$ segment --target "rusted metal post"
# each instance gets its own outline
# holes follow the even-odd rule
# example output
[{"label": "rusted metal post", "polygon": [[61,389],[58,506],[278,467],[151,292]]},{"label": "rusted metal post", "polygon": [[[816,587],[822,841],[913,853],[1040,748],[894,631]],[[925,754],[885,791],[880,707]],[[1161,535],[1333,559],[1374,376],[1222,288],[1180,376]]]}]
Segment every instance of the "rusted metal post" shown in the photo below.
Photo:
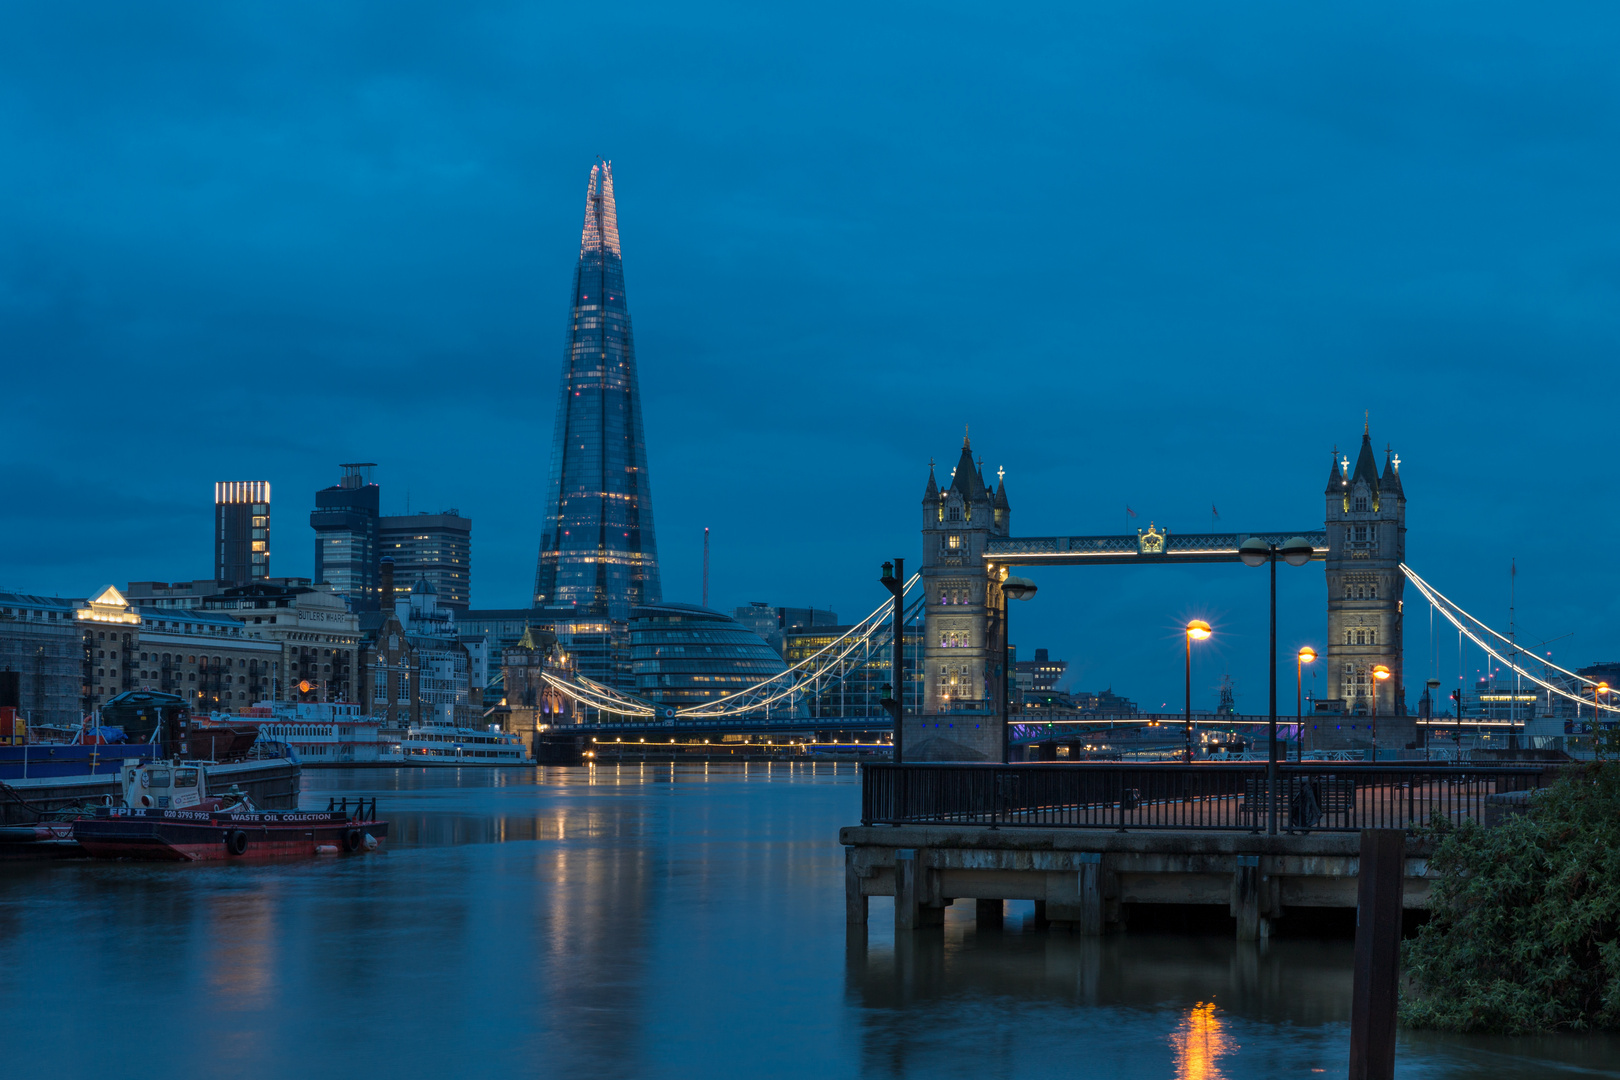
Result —
[{"label": "rusted metal post", "polygon": [[1369,829],[1361,832],[1349,1067],[1349,1080],[1391,1080],[1394,1075],[1399,956],[1405,852],[1405,832],[1397,829]]}]

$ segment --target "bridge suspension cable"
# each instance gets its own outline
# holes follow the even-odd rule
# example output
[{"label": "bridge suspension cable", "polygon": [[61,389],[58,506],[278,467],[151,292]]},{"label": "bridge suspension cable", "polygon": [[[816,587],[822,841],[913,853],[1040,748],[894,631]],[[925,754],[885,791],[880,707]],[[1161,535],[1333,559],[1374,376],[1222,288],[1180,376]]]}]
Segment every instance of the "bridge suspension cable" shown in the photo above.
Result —
[{"label": "bridge suspension cable", "polygon": [[[676,709],[675,719],[714,719],[754,712],[805,691],[805,685],[826,680],[826,686],[836,686],[849,672],[845,662],[858,650],[893,638],[888,625],[892,604],[886,601],[861,621],[789,668],[764,680],[713,700]],[[578,675],[567,679],[547,671],[542,674],[545,683],[575,702],[602,712],[650,719],[659,715],[652,703]],[[903,621],[909,623],[919,614],[926,598],[920,595],[906,607]],[[920,574],[914,574],[906,583],[901,596],[909,595],[920,580]]]},{"label": "bridge suspension cable", "polygon": [[[1588,704],[1609,713],[1620,713],[1620,707],[1600,703],[1595,692],[1590,700],[1529,672],[1505,656],[1473,630],[1476,626],[1499,642],[1505,642],[1511,647],[1508,651],[1519,651],[1517,644],[1510,638],[1496,631],[1442,594],[1403,562],[1399,568],[1433,606],[1466,637],[1495,659],[1522,677],[1552,693],[1581,705]],[[1568,670],[1547,660],[1537,661],[1587,686],[1597,687],[1596,681]]]}]

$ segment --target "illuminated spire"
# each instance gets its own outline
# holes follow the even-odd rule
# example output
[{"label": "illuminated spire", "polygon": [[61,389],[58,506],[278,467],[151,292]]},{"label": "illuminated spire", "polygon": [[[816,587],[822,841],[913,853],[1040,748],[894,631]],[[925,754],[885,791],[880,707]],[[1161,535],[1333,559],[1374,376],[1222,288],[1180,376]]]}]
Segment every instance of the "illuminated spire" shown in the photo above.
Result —
[{"label": "illuminated spire", "polygon": [[581,241],[580,257],[605,251],[615,256],[621,256],[621,251],[613,189],[612,162],[604,161],[592,168],[587,191],[587,197]]}]

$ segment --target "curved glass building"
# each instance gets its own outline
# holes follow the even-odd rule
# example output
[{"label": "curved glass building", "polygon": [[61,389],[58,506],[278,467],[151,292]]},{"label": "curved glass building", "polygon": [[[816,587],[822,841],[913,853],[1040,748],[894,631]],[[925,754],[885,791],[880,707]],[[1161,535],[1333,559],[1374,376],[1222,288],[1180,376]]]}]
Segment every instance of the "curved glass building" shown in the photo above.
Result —
[{"label": "curved glass building", "polygon": [[[631,625],[631,658],[636,695],[661,706],[678,708],[701,703],[736,692],[786,670],[787,664],[763,639],[729,616],[695,605],[676,603],[640,605],[633,610]],[[793,706],[785,699],[779,707],[788,716]]]}]

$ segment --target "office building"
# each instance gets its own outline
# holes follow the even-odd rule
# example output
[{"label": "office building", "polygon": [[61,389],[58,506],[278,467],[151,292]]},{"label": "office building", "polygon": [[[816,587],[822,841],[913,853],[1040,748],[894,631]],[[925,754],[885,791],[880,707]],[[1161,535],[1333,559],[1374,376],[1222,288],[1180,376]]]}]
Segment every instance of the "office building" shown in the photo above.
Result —
[{"label": "office building", "polygon": [[786,635],[794,631],[822,627],[832,627],[838,624],[837,614],[830,609],[783,607],[773,607],[763,602],[751,602],[748,606],[735,608],[732,617],[765,640],[781,655],[784,651],[784,640]]},{"label": "office building", "polygon": [[[755,634],[725,614],[688,604],[664,603],[636,607],[630,627],[631,660],[636,695],[666,710],[700,704],[738,691],[787,670],[782,658]],[[805,715],[803,701],[796,695],[774,706],[781,716]]]},{"label": "office building", "polygon": [[591,170],[554,431],[549,486],[533,599],[534,606],[584,619],[626,624],[636,606],[659,603],[661,596],[648,467],[631,323],[626,297],[611,164],[604,161]]},{"label": "office building", "polygon": [[[242,626],[242,637],[275,644],[280,657],[273,660],[275,678],[266,697],[293,702],[359,702],[358,672],[360,640],[359,617],[350,610],[348,603],[329,586],[259,584],[228,589],[205,599],[203,613],[228,616]],[[196,612],[163,612],[170,624],[184,625]]]},{"label": "office building", "polygon": [[[848,656],[841,667],[820,680],[808,703],[811,716],[833,718],[886,717],[880,702],[884,696],[883,685],[892,683],[892,642],[864,643]],[[834,625],[791,629],[780,632],[783,656],[788,665],[796,665],[832,648],[839,648],[838,639],[855,627]],[[905,627],[905,707],[909,715],[919,715],[924,702],[921,659],[923,655],[924,633],[922,625],[912,624]]]},{"label": "office building", "polygon": [[[411,590],[386,611],[376,634],[364,646],[362,661],[368,676],[360,685],[363,711],[396,728],[427,723],[446,723],[467,727],[482,723],[482,688],[488,680],[487,654],[480,639],[464,640],[457,630],[455,611],[441,604],[432,584],[419,576]],[[385,595],[394,591],[397,570],[385,559],[378,574]]]},{"label": "office building", "polygon": [[1043,693],[1053,692],[1067,669],[1067,661],[1049,659],[1049,649],[1037,647],[1033,661],[1015,661],[1013,665],[1016,687],[1024,692]]},{"label": "office building", "polygon": [[75,615],[76,602],[64,598],[5,592],[0,594],[0,671],[18,675],[18,713],[32,726],[70,727],[79,724],[84,670],[84,645]]},{"label": "office building", "polygon": [[384,601],[408,597],[415,582],[425,578],[434,588],[439,605],[465,612],[470,604],[471,544],[471,519],[460,515],[455,508],[435,514],[423,512],[414,515],[384,516],[379,519],[379,552],[394,560],[397,595]]},{"label": "office building", "polygon": [[216,536],[215,543],[215,578],[230,585],[246,585],[269,578],[271,487],[268,481],[223,481],[215,483]]},{"label": "office building", "polygon": [[316,509],[311,513],[310,523],[316,534],[314,572],[315,582],[330,585],[335,592],[347,598],[354,611],[378,611],[380,606],[377,578],[377,569],[380,556],[380,488],[371,478],[375,463],[352,463],[339,466],[343,469],[339,484],[316,492]]}]

